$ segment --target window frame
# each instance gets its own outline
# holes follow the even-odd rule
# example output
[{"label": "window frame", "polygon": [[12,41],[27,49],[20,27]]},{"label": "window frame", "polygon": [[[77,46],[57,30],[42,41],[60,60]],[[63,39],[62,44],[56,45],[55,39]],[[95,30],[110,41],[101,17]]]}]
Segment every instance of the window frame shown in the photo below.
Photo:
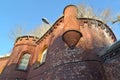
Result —
[{"label": "window frame", "polygon": [[[39,52],[38,55],[39,55],[36,62],[34,66],[34,69],[36,69],[41,66],[45,64],[48,51],[48,47],[48,46],[45,45]],[[42,61],[43,57],[42,59],[43,55],[43,54],[45,50],[47,50],[45,53],[46,53],[45,56],[44,62]]]},{"label": "window frame", "polygon": [[[28,52],[24,52],[20,57],[17,64],[16,69],[17,70],[27,72],[28,71],[31,59],[31,54]],[[19,69],[19,66],[22,59],[25,54],[29,54],[30,55],[29,60],[27,66],[28,67],[24,70],[25,69]]]},{"label": "window frame", "polygon": [[41,54],[42,54],[39,64],[41,65],[45,63],[47,54],[48,52],[48,47],[46,47],[42,50]]}]

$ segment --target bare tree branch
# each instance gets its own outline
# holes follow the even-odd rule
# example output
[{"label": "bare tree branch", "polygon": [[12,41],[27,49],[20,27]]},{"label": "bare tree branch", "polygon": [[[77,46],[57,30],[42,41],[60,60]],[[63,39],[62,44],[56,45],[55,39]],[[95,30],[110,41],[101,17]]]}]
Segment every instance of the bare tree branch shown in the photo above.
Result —
[{"label": "bare tree branch", "polygon": [[46,31],[47,33],[47,30],[52,26],[49,24],[43,24],[39,26],[38,26],[34,29],[30,31],[27,32],[23,27],[17,26],[14,30],[13,29],[9,35],[10,40],[11,40],[15,41],[18,37],[26,35],[35,36],[40,38],[40,36],[41,38]]},{"label": "bare tree branch", "polygon": [[105,23],[109,22],[109,20],[110,22],[112,18],[110,12],[111,14],[110,9],[106,9],[102,11],[104,12],[97,14],[99,13],[95,13],[94,9],[90,6],[87,6],[83,4],[81,4],[77,6],[78,8],[78,18],[91,18],[100,20],[104,22]]}]

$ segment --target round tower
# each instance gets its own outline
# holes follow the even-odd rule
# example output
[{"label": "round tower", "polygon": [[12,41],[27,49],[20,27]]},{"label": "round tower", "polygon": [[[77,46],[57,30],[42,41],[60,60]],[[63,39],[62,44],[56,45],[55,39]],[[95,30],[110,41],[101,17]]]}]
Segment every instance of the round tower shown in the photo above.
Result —
[{"label": "round tower", "polygon": [[[116,41],[116,37],[115,36],[109,27],[101,21],[95,19],[85,18],[78,18],[77,15],[77,7],[73,5],[69,5],[64,9],[64,13],[61,22],[61,17],[53,26],[53,27],[56,26],[56,29],[50,34],[53,35],[48,50],[46,58],[45,64],[40,66],[39,71],[39,76],[34,76],[29,79],[32,80],[36,79],[44,80],[106,80],[106,76],[104,74],[104,68],[103,68],[101,56],[104,52],[104,50]],[[55,25],[58,24],[57,26]]]},{"label": "round tower", "polygon": [[3,74],[6,76],[3,76],[3,80],[26,80],[27,76],[27,74],[29,71],[30,66],[32,65],[34,60],[36,56],[35,53],[34,55],[36,44],[37,46],[36,42],[39,38],[32,36],[20,36],[22,37],[18,37],[15,42],[13,50],[8,62],[6,68],[5,66],[5,71],[4,69]]}]

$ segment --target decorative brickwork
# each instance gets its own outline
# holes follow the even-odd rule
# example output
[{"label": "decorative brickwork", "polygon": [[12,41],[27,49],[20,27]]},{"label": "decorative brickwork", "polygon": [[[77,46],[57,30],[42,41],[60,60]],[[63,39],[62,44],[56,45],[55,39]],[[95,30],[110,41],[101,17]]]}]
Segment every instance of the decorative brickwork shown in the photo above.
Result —
[{"label": "decorative brickwork", "polygon": [[[1,75],[0,76],[0,80],[119,80],[119,65],[113,65],[116,62],[120,62],[116,59],[113,64],[108,64],[110,62],[112,63],[112,61],[108,61],[107,60],[105,56],[104,55],[106,52],[105,48],[106,49],[112,45],[116,40],[116,38],[114,34],[111,29],[107,25],[102,22],[98,20],[87,18],[78,18],[77,15],[77,7],[73,5],[66,6],[63,12],[63,16],[57,20],[47,32],[39,39],[37,37],[31,36],[23,36],[18,38],[15,43],[14,46],[11,56],[9,57],[9,61],[6,61],[6,66],[3,66],[4,70],[3,70]],[[30,58],[28,66],[26,71],[17,69],[21,59],[25,53],[29,53],[30,54]],[[63,40],[63,36],[65,39],[66,37],[67,41],[71,40],[69,44],[72,45],[72,40],[76,40],[74,38],[75,37],[77,36],[76,41],[74,48],[72,48],[66,44],[65,40]],[[67,38],[68,36],[64,36],[65,32],[73,31],[74,35],[73,36],[69,34],[69,38],[71,39],[68,39]],[[76,35],[76,33],[75,32],[77,32],[82,35]],[[3,60],[1,59],[0,59],[1,62]],[[41,59],[42,60],[44,61],[42,63]]]}]

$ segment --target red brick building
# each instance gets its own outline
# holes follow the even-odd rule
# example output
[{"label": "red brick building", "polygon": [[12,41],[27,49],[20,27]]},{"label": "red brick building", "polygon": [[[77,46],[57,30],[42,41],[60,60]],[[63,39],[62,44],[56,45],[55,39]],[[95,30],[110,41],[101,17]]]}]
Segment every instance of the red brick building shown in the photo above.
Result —
[{"label": "red brick building", "polygon": [[16,39],[11,55],[7,57],[0,58],[0,64],[2,64],[2,66],[0,66],[0,80],[120,80],[120,61],[119,57],[120,49],[120,43],[119,41],[114,44],[113,44],[116,40],[116,38],[114,34],[107,24],[105,24],[101,21],[95,19],[87,18],[78,18],[77,15],[77,7],[73,5],[70,5],[65,7],[63,12],[63,16],[56,21],[52,26],[40,39],[36,37],[32,36],[23,36]]}]

